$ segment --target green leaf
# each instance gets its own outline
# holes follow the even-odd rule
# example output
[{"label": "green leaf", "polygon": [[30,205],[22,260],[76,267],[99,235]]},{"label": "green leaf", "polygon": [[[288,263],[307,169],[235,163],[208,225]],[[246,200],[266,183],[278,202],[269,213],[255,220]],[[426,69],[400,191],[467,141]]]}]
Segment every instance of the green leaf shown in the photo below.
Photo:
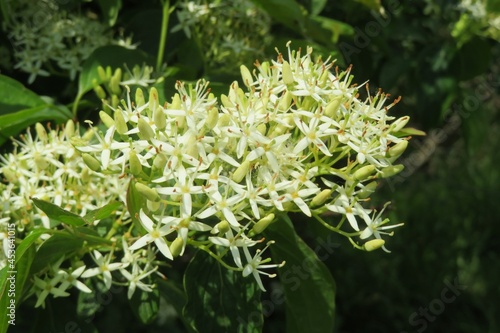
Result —
[{"label": "green leaf", "polygon": [[36,254],[35,261],[31,267],[31,271],[33,274],[38,272],[49,265],[53,264],[66,255],[68,256],[74,252],[80,250],[84,245],[84,241],[72,234],[66,231],[59,231],[58,233],[53,235],[48,239],[42,243]]},{"label": "green leaf", "polygon": [[195,255],[186,270],[184,278],[184,286],[187,296],[187,303],[184,309],[183,314],[192,327],[201,333],[210,332],[261,332],[263,321],[260,299],[260,290],[256,282],[250,277],[243,278],[242,273],[226,269],[205,252],[200,250]]},{"label": "green leaf", "polygon": [[156,287],[152,292],[148,292],[138,289],[137,288],[129,302],[133,312],[139,319],[143,324],[148,324],[152,322],[156,317],[158,313],[160,297],[159,291]]},{"label": "green leaf", "polygon": [[[337,43],[340,36],[345,35],[354,35],[355,31],[353,27],[346,23],[325,17],[319,16],[313,17],[313,21],[319,24],[321,28],[329,32],[332,35],[328,38],[332,42]],[[310,29],[314,26],[310,24],[309,29]],[[312,36],[317,40],[317,36]],[[320,29],[315,29],[318,30]]]},{"label": "green leaf", "polygon": [[[270,247],[272,254],[273,262],[279,262],[286,261],[285,266],[279,269],[279,276],[284,289],[286,301],[286,314],[287,326],[286,333],[315,333],[332,332],[334,327],[335,293],[335,283],[328,269],[323,262],[319,260],[314,252],[296,233],[290,220],[284,217],[271,225],[266,231],[266,238],[277,241]],[[300,275],[296,272],[300,270]]]},{"label": "green leaf", "polygon": [[58,206],[48,202],[34,198],[31,198],[36,206],[43,211],[54,224],[54,225],[51,224],[52,227],[59,225],[57,224],[63,223],[74,226],[81,226],[87,223],[82,217],[78,215],[65,210]]},{"label": "green leaf", "polygon": [[151,64],[151,62],[146,54],[139,50],[132,50],[122,47],[114,45],[99,47],[89,56],[82,66],[82,70],[79,79],[79,83],[78,96],[82,96],[89,91],[93,89],[94,85],[93,81],[96,81],[98,85],[103,83],[98,74],[97,69],[100,65],[105,68],[109,66],[114,69],[119,68],[123,68],[125,64],[130,68],[134,68],[134,65]]},{"label": "green leaf", "polygon": [[490,43],[485,39],[478,37],[474,37],[462,46],[457,52],[450,65],[450,72],[455,74],[454,76],[463,81],[471,79],[488,71],[492,55]]},{"label": "green leaf", "polygon": [[122,203],[120,202],[111,202],[100,208],[91,211],[87,213],[84,217],[84,218],[87,222],[88,223],[92,223],[97,220],[101,220],[109,217],[113,215],[113,214],[118,208],[122,207]]},{"label": "green leaf", "polygon": [[379,11],[382,7],[381,2],[380,0],[354,0],[357,2],[362,4],[370,9]]},{"label": "green leaf", "polygon": [[122,6],[122,1],[120,0],[97,0],[97,2],[107,23],[109,26],[113,26],[116,22],[119,12]]},{"label": "green leaf", "polygon": [[29,108],[34,108],[34,107],[46,104],[42,98],[35,93],[28,89],[19,82],[9,77],[0,74],[0,113],[1,115],[10,113]]},{"label": "green leaf", "polygon": [[68,109],[64,107],[60,107],[52,105],[46,104],[8,114],[0,116],[0,145],[29,126],[37,122],[48,120],[54,121],[57,123],[61,123],[71,118],[72,116]]},{"label": "green leaf", "polygon": [[[177,286],[170,280],[158,280],[158,290],[160,291],[160,295],[172,306],[173,306],[177,313],[181,314],[185,305],[187,301],[187,298],[183,290]],[[196,333],[196,330],[191,327],[188,322],[186,316],[180,316],[180,318],[184,324],[189,333]]]},{"label": "green leaf", "polygon": [[6,266],[0,270],[0,316],[5,319],[0,320],[0,333],[6,333],[9,326],[9,320],[15,319],[15,314],[13,314],[11,318],[7,316],[10,311],[8,307],[10,303],[10,299],[13,297],[8,296],[9,290],[8,286],[10,281],[6,279],[11,275],[7,273],[8,269],[8,266]]}]

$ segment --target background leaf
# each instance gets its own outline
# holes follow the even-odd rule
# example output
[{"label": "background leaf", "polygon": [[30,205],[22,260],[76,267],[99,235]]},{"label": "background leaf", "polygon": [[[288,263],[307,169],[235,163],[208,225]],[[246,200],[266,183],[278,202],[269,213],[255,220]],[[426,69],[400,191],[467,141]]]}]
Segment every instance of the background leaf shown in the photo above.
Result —
[{"label": "background leaf", "polygon": [[13,112],[46,104],[40,96],[28,89],[19,82],[9,77],[0,74],[0,115],[11,113]]},{"label": "background leaf", "polygon": [[[286,309],[287,333],[317,333],[332,332],[334,325],[335,297],[335,283],[327,267],[318,258],[312,249],[310,249],[296,233],[289,219],[284,218],[273,224],[266,230],[267,238],[277,241],[270,248],[274,262],[286,261],[285,266],[279,269],[279,277],[284,289],[286,301]],[[297,269],[302,270],[302,274],[296,274]]]},{"label": "background leaf", "polygon": [[58,206],[48,202],[34,198],[32,198],[34,204],[46,214],[52,222],[56,223],[50,226],[54,227],[60,223],[63,223],[74,226],[81,226],[87,223],[82,217],[78,215],[65,210]]},{"label": "background leaf", "polygon": [[109,26],[113,26],[116,22],[119,12],[122,6],[122,1],[120,0],[97,0],[97,2],[101,9],[103,15]]},{"label": "background leaf", "polygon": [[158,313],[160,297],[159,296],[160,294],[158,288],[154,288],[152,292],[146,292],[141,290],[137,288],[134,294],[130,300],[130,305],[134,313],[139,319],[142,323],[147,324],[151,323],[156,317]]},{"label": "background leaf", "polygon": [[254,280],[250,277],[244,278],[241,273],[229,270],[223,267],[214,259],[203,251],[198,251],[191,261],[185,272],[184,286],[187,296],[187,302],[183,314],[192,327],[201,333],[221,333],[226,332],[231,333],[235,332],[248,333],[260,332],[263,324],[262,311],[260,301],[260,289]]}]

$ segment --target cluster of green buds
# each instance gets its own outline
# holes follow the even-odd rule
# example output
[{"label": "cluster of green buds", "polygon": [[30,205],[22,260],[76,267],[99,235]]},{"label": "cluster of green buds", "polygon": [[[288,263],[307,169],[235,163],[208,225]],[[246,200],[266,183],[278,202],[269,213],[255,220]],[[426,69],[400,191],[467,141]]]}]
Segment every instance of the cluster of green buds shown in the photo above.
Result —
[{"label": "cluster of green buds", "polygon": [[[136,90],[133,103],[130,97],[112,110],[112,117],[101,111],[101,118],[108,129],[103,134],[96,129],[94,142],[74,141],[75,146],[83,155],[85,163],[95,172],[130,180],[130,191],[140,194],[145,202],[134,215],[137,222],[126,241],[128,250],[134,253],[144,248],[156,248],[165,258],[172,259],[183,254],[188,245],[208,251],[228,268],[241,271],[245,276],[252,274],[264,290],[259,274],[267,274],[262,269],[275,267],[284,263],[269,265],[269,259],[262,259],[262,251],[250,251],[264,240],[261,233],[272,223],[278,223],[281,215],[290,212],[298,212],[345,236],[358,248],[371,251],[384,246],[383,234],[392,234],[384,231],[399,225],[386,226],[388,219],[381,219],[383,210],[378,213],[364,206],[376,188],[378,179],[393,176],[402,170],[402,166],[393,163],[407,148],[407,139],[398,135],[410,118],[406,116],[395,119],[387,112],[398,100],[386,105],[387,95],[379,91],[363,100],[359,99],[358,86],[353,84],[350,70],[332,73],[334,62],[312,59],[312,49],[292,51],[288,45],[287,59],[280,53],[275,61],[258,63],[253,71],[241,65],[242,86],[237,82],[232,83],[227,94],[218,98],[210,92],[209,83],[202,80],[193,85],[176,82],[177,92],[169,102],[160,102],[156,89],[151,88],[147,101],[141,88]],[[225,258],[229,253],[234,265]],[[366,241],[361,246],[357,238]]]},{"label": "cluster of green buds", "polygon": [[94,92],[99,99],[103,102],[103,110],[108,114],[113,113],[111,108],[115,108],[119,106],[120,102],[128,88],[124,87],[135,86],[148,87],[156,81],[152,77],[153,69],[151,66],[143,65],[141,66],[135,65],[131,71],[126,67],[125,74],[120,67],[113,70],[109,65],[105,68],[101,66],[97,66],[97,73],[100,80],[94,79],[92,83]]}]

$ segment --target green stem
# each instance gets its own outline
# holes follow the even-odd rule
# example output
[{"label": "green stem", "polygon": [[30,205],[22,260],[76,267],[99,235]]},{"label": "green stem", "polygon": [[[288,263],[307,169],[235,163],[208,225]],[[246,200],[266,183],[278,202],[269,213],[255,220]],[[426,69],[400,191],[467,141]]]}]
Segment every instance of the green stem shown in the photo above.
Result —
[{"label": "green stem", "polygon": [[156,70],[160,69],[163,63],[164,52],[167,36],[167,31],[170,12],[169,10],[170,6],[170,0],[165,0],[163,3],[162,18],[162,22],[161,33],[160,37],[158,54],[157,59]]},{"label": "green stem", "polygon": [[72,111],[73,117],[73,119],[76,119],[78,109],[78,105],[82,96],[81,94],[78,94],[74,102],[73,103]]}]

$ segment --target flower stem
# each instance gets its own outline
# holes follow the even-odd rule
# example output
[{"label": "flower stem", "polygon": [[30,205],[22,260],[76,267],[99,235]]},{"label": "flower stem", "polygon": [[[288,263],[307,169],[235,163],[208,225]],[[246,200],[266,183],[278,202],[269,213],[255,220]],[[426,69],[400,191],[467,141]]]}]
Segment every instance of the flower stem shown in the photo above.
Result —
[{"label": "flower stem", "polygon": [[163,62],[164,52],[167,36],[167,31],[169,19],[170,11],[170,0],[166,0],[163,2],[162,19],[161,33],[160,37],[158,53],[157,60],[156,68],[158,71],[161,67]]}]

